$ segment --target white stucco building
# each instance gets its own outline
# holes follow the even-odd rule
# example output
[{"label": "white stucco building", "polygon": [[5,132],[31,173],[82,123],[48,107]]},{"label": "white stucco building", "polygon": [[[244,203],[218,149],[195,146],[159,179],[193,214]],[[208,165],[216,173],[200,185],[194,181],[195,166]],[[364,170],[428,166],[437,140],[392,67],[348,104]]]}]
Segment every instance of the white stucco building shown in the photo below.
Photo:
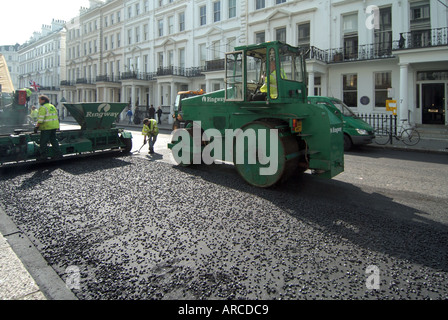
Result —
[{"label": "white stucco building", "polygon": [[[418,124],[447,124],[448,68],[448,8],[443,0],[330,0],[320,1],[298,0],[113,0],[104,1],[91,0],[90,8],[81,8],[79,15],[66,23],[66,70],[61,64],[59,97],[72,102],[105,101],[130,103],[133,109],[145,110],[148,105],[163,106],[166,114],[174,102],[177,91],[203,89],[208,92],[224,88],[224,54],[237,46],[275,40],[280,40],[309,50],[307,59],[309,93],[342,98],[355,112],[373,114],[386,113],[385,100],[397,100],[399,119],[408,118]],[[36,65],[28,62],[21,78],[26,79],[41,75],[43,81],[51,76],[45,68],[36,70]]]},{"label": "white stucco building", "polygon": [[[39,85],[39,94],[44,94],[48,96],[53,104],[57,105],[62,97],[60,89],[61,75],[65,73],[65,52],[65,28],[64,30],[65,21],[59,20],[53,20],[51,25],[42,25],[42,32],[34,32],[30,40],[21,46],[18,50],[20,75],[19,73],[19,88],[30,87],[32,82]],[[29,103],[38,105],[37,94],[34,93]],[[57,109],[61,110],[61,106]]]},{"label": "white stucco building", "polygon": [[8,69],[12,83],[14,87],[14,89],[20,89],[19,86],[19,73],[20,75],[19,58],[18,53],[17,51],[19,47],[19,43],[15,45],[0,45],[0,53],[4,56]]}]

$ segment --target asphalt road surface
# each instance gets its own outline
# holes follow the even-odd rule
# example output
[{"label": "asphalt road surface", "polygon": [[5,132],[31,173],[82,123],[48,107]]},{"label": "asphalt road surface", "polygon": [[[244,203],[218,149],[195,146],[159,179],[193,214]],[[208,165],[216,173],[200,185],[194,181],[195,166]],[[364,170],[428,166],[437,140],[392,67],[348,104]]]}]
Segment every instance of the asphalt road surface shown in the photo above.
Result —
[{"label": "asphalt road surface", "polygon": [[[280,187],[261,189],[249,186],[239,177],[231,164],[220,164],[184,168],[176,166],[166,146],[170,136],[160,133],[153,157],[147,154],[147,146],[127,157],[99,157],[65,161],[57,165],[34,166],[2,172],[0,179],[0,205],[65,282],[71,285],[72,291],[80,299],[183,299],[187,300],[236,299],[296,300],[319,299],[448,299],[448,180],[447,156],[366,148],[347,153],[345,159],[345,172],[331,180],[325,180],[310,174],[296,175]],[[133,151],[140,149],[142,137],[135,131]],[[73,272],[80,277],[73,283]]]}]

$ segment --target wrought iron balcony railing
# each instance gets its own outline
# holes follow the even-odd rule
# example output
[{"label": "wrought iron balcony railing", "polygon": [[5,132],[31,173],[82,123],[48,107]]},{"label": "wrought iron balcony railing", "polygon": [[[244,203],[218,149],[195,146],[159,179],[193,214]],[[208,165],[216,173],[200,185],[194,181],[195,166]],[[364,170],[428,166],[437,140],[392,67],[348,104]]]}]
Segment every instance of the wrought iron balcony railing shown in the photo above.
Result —
[{"label": "wrought iron balcony railing", "polygon": [[112,74],[113,75],[102,75],[96,76],[96,82],[119,82],[120,78],[119,76],[116,76]]},{"label": "wrought iron balcony railing", "polygon": [[170,67],[160,67],[157,69],[156,76],[176,76],[193,77],[202,76],[204,71],[204,67],[188,68],[176,67],[172,66]]},{"label": "wrought iron balcony railing", "polygon": [[76,84],[95,84],[95,81],[93,79],[89,78],[79,78],[77,79],[76,80]]},{"label": "wrought iron balcony railing", "polygon": [[391,58],[393,57],[392,50],[392,43],[378,43],[374,44],[360,45],[356,47],[335,48],[324,50],[311,46],[309,51],[306,57],[308,59],[315,59],[327,63],[333,63],[354,61],[369,60]]},{"label": "wrought iron balcony railing", "polygon": [[60,83],[61,86],[74,86],[74,82],[67,80],[62,80]]},{"label": "wrought iron balcony railing", "polygon": [[211,71],[220,71],[225,70],[225,59],[218,59],[214,60],[206,61],[204,72]]},{"label": "wrought iron balcony railing", "polygon": [[422,30],[415,30],[408,32],[400,33],[400,39],[393,42],[393,50],[399,50],[412,49],[433,47],[440,46],[444,46],[448,45],[448,26],[443,28],[439,28]]},{"label": "wrought iron balcony railing", "polygon": [[132,79],[148,81],[155,80],[155,73],[139,72],[122,72],[119,80],[127,80]]}]

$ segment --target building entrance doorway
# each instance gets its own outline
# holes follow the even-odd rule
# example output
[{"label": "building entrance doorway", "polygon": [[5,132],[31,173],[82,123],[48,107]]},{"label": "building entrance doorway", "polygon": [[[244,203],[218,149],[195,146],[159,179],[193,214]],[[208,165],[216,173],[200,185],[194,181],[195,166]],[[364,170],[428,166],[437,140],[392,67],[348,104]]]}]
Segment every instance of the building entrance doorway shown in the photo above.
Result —
[{"label": "building entrance doorway", "polygon": [[446,93],[445,92],[445,83],[422,83],[422,124],[445,124]]}]

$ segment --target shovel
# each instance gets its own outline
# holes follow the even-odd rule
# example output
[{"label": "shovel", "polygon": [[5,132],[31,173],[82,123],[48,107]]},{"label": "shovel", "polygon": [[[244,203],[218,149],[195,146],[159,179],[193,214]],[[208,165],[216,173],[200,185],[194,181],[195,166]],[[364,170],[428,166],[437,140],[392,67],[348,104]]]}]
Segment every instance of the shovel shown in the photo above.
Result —
[{"label": "shovel", "polygon": [[131,153],[140,153],[141,150],[146,143],[147,142],[143,143],[143,144],[138,151],[134,151]]}]

